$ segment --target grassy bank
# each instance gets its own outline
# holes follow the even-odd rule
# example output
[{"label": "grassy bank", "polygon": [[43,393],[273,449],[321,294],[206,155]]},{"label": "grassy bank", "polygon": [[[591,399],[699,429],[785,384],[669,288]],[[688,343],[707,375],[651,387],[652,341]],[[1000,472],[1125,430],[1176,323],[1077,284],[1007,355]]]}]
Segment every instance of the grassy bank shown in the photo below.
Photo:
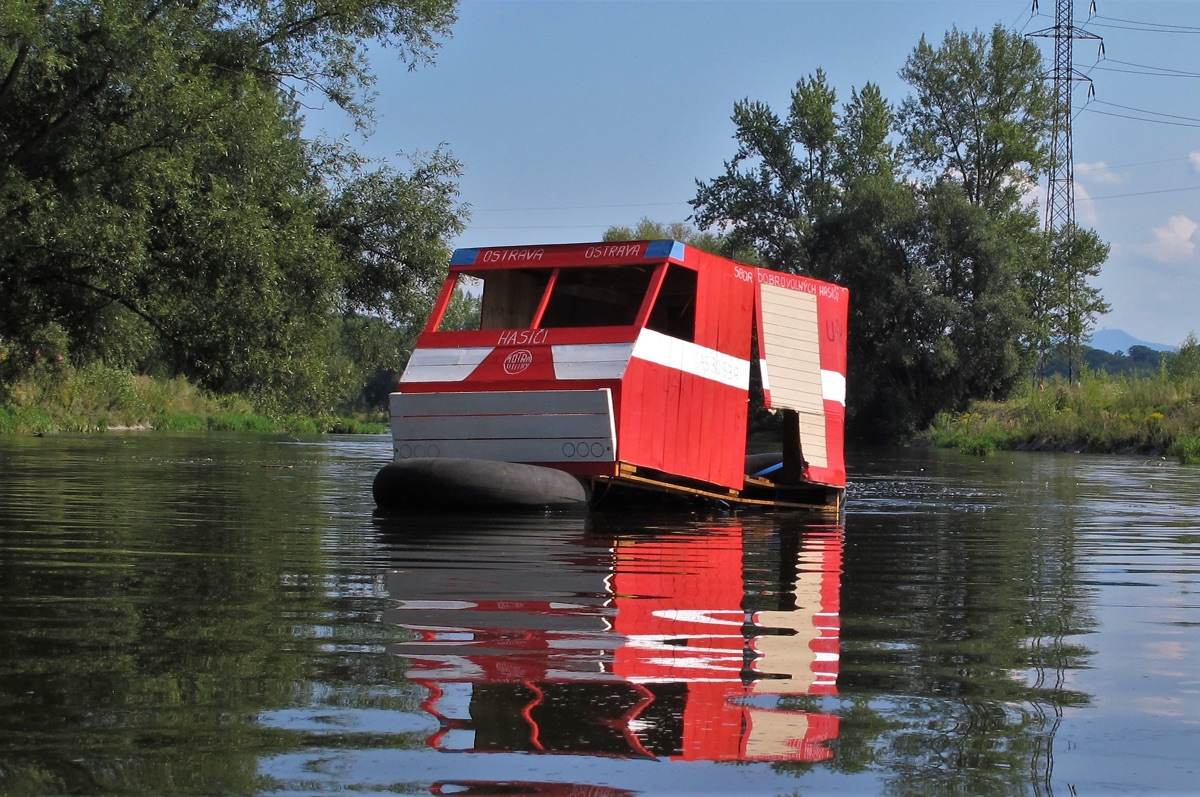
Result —
[{"label": "grassy bank", "polygon": [[1005,402],[974,402],[965,413],[939,415],[928,434],[931,443],[981,455],[1000,449],[1057,450],[1115,453],[1170,454],[1187,463],[1200,463],[1200,376],[1172,377],[1166,374],[1145,378],[1087,374],[1075,386],[1059,380],[1025,388]]},{"label": "grassy bank", "polygon": [[16,381],[6,387],[0,398],[0,434],[70,432],[88,432],[125,429],[149,429],[169,431],[227,431],[306,434],[329,433],[380,433],[388,430],[382,414],[376,417],[308,416],[265,410],[243,396],[216,395],[203,391],[182,378],[166,379],[135,375],[95,364],[78,369],[67,366]]}]

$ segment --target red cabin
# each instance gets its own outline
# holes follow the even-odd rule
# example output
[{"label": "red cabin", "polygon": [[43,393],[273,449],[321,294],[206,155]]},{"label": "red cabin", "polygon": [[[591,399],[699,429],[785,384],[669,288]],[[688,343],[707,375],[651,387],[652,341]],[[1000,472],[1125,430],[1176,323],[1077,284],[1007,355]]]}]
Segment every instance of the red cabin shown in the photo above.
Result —
[{"label": "red cabin", "polygon": [[[742,264],[672,240],[461,249],[453,254],[447,279],[390,403],[395,460],[448,457],[533,464],[564,471],[588,482],[689,493],[746,503],[839,506],[845,475],[843,449],[848,291],[830,283]],[[784,446],[776,465],[747,456],[747,420],[751,372],[758,369],[767,408],[784,412]],[[467,318],[450,310],[457,291],[480,298],[478,312]],[[758,338],[758,360],[751,361],[752,336]]]}]

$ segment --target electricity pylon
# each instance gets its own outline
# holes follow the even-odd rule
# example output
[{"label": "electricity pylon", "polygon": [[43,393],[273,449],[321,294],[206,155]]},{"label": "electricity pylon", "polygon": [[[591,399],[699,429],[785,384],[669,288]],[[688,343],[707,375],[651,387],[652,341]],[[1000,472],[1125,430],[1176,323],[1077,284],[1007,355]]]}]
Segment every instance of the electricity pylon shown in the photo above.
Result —
[{"label": "electricity pylon", "polygon": [[[1101,55],[1103,51],[1103,38],[1074,25],[1073,0],[1056,0],[1055,25],[1032,32],[1026,36],[1053,39],[1054,59],[1052,70],[1047,76],[1053,84],[1054,105],[1052,111],[1052,119],[1045,218],[1045,229],[1052,253],[1058,240],[1070,243],[1075,226],[1072,120],[1072,96],[1075,83],[1082,81],[1089,83],[1089,97],[1095,93],[1089,76],[1073,68],[1073,44],[1075,40],[1098,40]],[[1066,319],[1066,342],[1068,365],[1068,380],[1073,383],[1076,378],[1076,363],[1082,360],[1078,275],[1072,258],[1068,252],[1065,257]],[[1089,15],[1096,13],[1095,0],[1090,0]],[[1033,13],[1037,12],[1038,0],[1033,0]]]},{"label": "electricity pylon", "polygon": [[[1026,36],[1053,39],[1054,61],[1052,70],[1047,76],[1053,84],[1054,104],[1052,123],[1045,222],[1046,232],[1050,235],[1074,228],[1075,218],[1073,172],[1072,117],[1072,96],[1074,84],[1081,81],[1089,82],[1089,94],[1093,93],[1090,78],[1073,67],[1073,44],[1075,40],[1098,40],[1103,51],[1102,37],[1075,26],[1073,14],[1073,0],[1056,0],[1055,22],[1054,26],[1031,32]],[[1090,12],[1095,14],[1095,1],[1091,0]],[[1033,12],[1037,12],[1038,2],[1033,0]]]}]

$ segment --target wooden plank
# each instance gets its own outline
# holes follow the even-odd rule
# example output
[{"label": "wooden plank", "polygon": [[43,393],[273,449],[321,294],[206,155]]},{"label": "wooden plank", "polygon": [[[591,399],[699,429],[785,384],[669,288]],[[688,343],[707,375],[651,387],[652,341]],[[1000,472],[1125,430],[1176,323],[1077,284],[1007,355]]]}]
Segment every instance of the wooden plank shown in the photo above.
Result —
[{"label": "wooden plank", "polygon": [[510,462],[533,463],[615,462],[615,451],[610,438],[582,438],[570,441],[550,439],[470,440],[394,440],[396,461],[416,457],[445,457],[481,459]]},{"label": "wooden plank", "polygon": [[774,390],[778,386],[799,394],[810,394],[819,400],[823,400],[823,386],[820,381],[796,379],[790,374],[782,375],[777,378],[771,373],[771,386]]},{"label": "wooden plank", "polygon": [[410,363],[414,363],[424,367],[432,367],[468,364],[475,367],[480,363],[493,351],[495,347],[487,346],[485,347],[426,347],[415,349],[410,358]]},{"label": "wooden plank", "polygon": [[812,336],[801,337],[792,330],[781,330],[772,325],[764,324],[764,335],[768,337],[769,344],[768,349],[787,349],[805,353],[812,352],[819,354],[819,343]]},{"label": "wooden plank", "polygon": [[816,331],[819,327],[816,319],[797,321],[784,321],[772,315],[766,315],[764,319],[764,333],[769,341],[775,341],[776,345],[787,344],[798,347],[806,347],[815,341],[815,335],[810,335],[806,330]]},{"label": "wooden plank", "polygon": [[804,322],[815,322],[818,316],[815,308],[795,308],[786,303],[789,299],[785,296],[785,300],[773,299],[764,300],[764,307],[769,311],[770,317],[774,323],[787,327],[795,327]]},{"label": "wooden plank", "polygon": [[772,407],[790,409],[794,409],[805,414],[816,412],[821,406],[820,398],[806,394],[793,392],[783,387],[776,387],[773,383],[772,388]]},{"label": "wooden plank", "polygon": [[828,453],[826,441],[826,427],[824,413],[800,412],[800,420],[801,442],[805,459],[810,465],[823,468],[828,467]]},{"label": "wooden plank", "polygon": [[800,414],[800,439],[804,458],[811,466],[827,468],[828,459],[820,362],[820,349],[816,299],[814,295],[763,285],[761,294],[766,357],[771,387],[771,407],[796,409]]},{"label": "wooden plank", "polygon": [[392,417],[440,416],[502,414],[534,415],[539,414],[570,414],[574,413],[595,414],[608,412],[611,405],[611,391],[607,388],[591,390],[501,391],[475,392],[395,393],[390,394],[390,409]]},{"label": "wooden plank", "polygon": [[785,334],[793,330],[798,330],[808,327],[815,327],[817,323],[817,315],[795,314],[780,312],[779,308],[768,306],[764,307],[767,311],[764,321],[774,328],[776,332]]},{"label": "wooden plank", "polygon": [[509,439],[532,438],[558,439],[569,438],[608,438],[610,430],[610,417],[606,414],[484,415],[460,416],[400,416],[393,419],[391,425],[393,436],[398,439],[416,440]]},{"label": "wooden plank", "polygon": [[[622,462],[620,475],[611,480],[634,488],[704,497],[746,505],[768,507],[768,506],[815,510],[834,514],[840,510],[840,493],[833,504],[816,504],[796,502],[779,499],[761,499],[749,498],[735,491],[730,492],[710,490],[691,486],[672,483],[645,477],[626,471],[626,464]],[[597,481],[609,480],[609,477],[599,477]]]},{"label": "wooden plank", "polygon": [[769,319],[770,323],[775,326],[781,331],[795,329],[816,324],[817,318],[816,313],[800,312],[802,313],[789,312],[786,308],[767,305],[768,315],[764,320]]},{"label": "wooden plank", "polygon": [[[816,294],[802,291],[795,291],[787,288],[766,283],[760,283],[763,296],[776,299],[791,306],[803,307],[804,306],[815,306],[816,298]],[[793,302],[790,297],[806,297],[806,301]]]},{"label": "wooden plank", "polygon": [[811,334],[802,335],[798,332],[790,330],[782,332],[765,323],[764,334],[767,339],[767,352],[771,353],[773,349],[787,349],[806,354],[810,352],[819,355],[819,343],[817,339],[815,324],[811,330]]}]

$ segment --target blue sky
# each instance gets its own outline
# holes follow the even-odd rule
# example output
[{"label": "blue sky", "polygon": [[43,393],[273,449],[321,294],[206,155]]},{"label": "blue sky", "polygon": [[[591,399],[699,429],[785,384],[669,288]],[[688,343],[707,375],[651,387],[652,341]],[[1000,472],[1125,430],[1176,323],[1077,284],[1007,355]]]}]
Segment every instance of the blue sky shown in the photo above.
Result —
[{"label": "blue sky", "polygon": [[[611,224],[632,224],[643,215],[666,222],[686,219],[696,178],[713,178],[734,151],[730,111],[738,98],[763,99],[782,112],[795,80],[822,66],[844,99],[851,88],[873,80],[895,104],[909,92],[896,73],[922,33],[937,42],[949,27],[989,29],[996,22],[1032,30],[1052,24],[1046,17],[1030,18],[1030,0],[773,2],[533,2],[465,0],[453,36],[443,43],[435,64],[409,73],[388,50],[375,50],[377,125],[364,141],[334,109],[308,111],[309,131],[345,136],[368,155],[403,163],[403,153],[425,151],[444,143],[463,164],[462,199],[471,206],[471,222],[456,244],[473,246],[596,240]],[[1107,61],[1093,71],[1098,101],[1076,117],[1077,218],[1112,243],[1112,254],[1099,283],[1114,309],[1098,326],[1122,328],[1144,339],[1176,344],[1192,329],[1200,335],[1200,190],[1105,198],[1118,195],[1200,186],[1200,121],[1200,100],[1200,78],[1134,74],[1146,65],[1200,73],[1200,32],[1159,33],[1130,30],[1126,19],[1200,28],[1200,2],[1098,1],[1100,15],[1091,28],[1105,38]],[[1076,65],[1086,71],[1097,60],[1093,43],[1077,43]],[[1130,107],[1174,115],[1155,118],[1181,125],[1154,124],[1097,113],[1149,116]],[[1076,0],[1076,17],[1087,17],[1087,0]],[[1055,0],[1040,0],[1040,12],[1052,15]],[[1082,88],[1076,94],[1077,109],[1086,96]]]}]

